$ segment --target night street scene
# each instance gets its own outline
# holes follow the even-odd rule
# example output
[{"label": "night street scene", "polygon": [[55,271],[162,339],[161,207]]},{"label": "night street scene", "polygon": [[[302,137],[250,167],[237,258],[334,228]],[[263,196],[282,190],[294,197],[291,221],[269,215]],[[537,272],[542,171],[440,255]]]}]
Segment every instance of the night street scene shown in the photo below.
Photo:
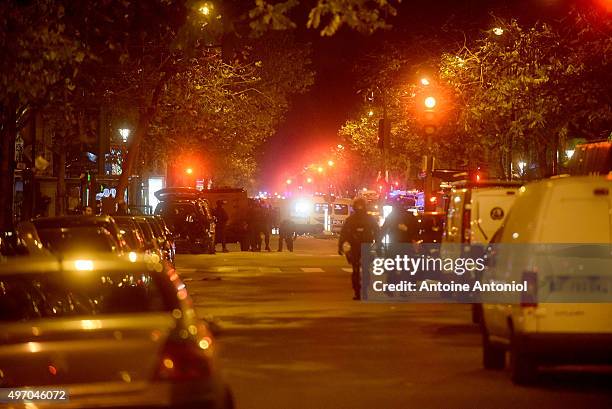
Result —
[{"label": "night street scene", "polygon": [[612,408],[612,0],[0,0],[0,408],[56,409],[507,409]]}]

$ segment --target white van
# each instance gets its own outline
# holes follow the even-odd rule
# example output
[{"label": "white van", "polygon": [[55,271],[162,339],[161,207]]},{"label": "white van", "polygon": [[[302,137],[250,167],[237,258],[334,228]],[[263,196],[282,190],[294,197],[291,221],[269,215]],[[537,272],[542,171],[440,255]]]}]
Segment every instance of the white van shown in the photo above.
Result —
[{"label": "white van", "polygon": [[331,205],[333,212],[331,216],[332,227],[332,231],[339,233],[344,223],[349,216],[351,212],[350,212],[352,200],[347,198],[336,198],[334,202]]},{"label": "white van", "polygon": [[[504,369],[506,351],[510,351],[510,360],[513,382],[526,383],[533,379],[539,365],[585,363],[612,364],[612,303],[607,303],[612,296],[612,259],[609,252],[612,239],[612,177],[562,177],[540,181],[521,187],[516,200],[503,226],[493,239],[495,251],[493,260],[483,274],[483,282],[504,281],[528,282],[532,287],[517,300],[508,304],[483,297],[482,337],[483,341],[483,365],[489,369]],[[603,252],[592,255],[576,255],[572,248],[593,248],[584,244],[602,244]],[[575,301],[594,294],[600,298],[595,302],[577,304],[562,302],[565,298]],[[559,244],[566,246],[559,252]]]},{"label": "white van", "polygon": [[[449,198],[446,220],[440,249],[442,257],[455,258],[462,257],[461,250],[473,250],[472,248],[460,246],[464,244],[485,246],[502,224],[510,209],[513,204],[519,189],[522,183],[514,181],[484,180],[479,182],[463,181],[453,183]],[[472,304],[472,320],[475,324],[480,322],[481,314],[481,308],[479,304]],[[456,277],[451,270],[442,276],[443,281],[456,280]],[[480,277],[463,277],[468,282],[478,279]]]},{"label": "white van", "polygon": [[488,244],[494,233],[498,230],[514,201],[518,190],[522,183],[509,181],[459,182],[453,183],[447,212],[445,229],[443,237],[443,243],[459,243]]}]

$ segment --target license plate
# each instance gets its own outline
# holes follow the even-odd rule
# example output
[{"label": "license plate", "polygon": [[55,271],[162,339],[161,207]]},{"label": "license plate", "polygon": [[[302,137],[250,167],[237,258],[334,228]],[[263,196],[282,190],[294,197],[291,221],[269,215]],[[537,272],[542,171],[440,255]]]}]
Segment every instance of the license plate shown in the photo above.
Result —
[{"label": "license plate", "polygon": [[550,292],[575,293],[588,294],[610,294],[610,290],[612,287],[609,279],[598,277],[576,277],[568,278],[561,277],[559,278],[554,278],[549,287]]}]

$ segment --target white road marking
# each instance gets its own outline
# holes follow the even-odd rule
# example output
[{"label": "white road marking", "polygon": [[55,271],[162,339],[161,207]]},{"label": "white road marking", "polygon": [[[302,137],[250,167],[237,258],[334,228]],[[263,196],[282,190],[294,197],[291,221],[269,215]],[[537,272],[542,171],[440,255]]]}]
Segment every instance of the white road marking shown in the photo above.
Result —
[{"label": "white road marking", "polygon": [[351,272],[352,274],[352,268],[347,267],[345,267],[341,269],[343,270],[341,271],[347,272]]},{"label": "white road marking", "polygon": [[315,267],[303,267],[300,269],[304,272],[311,273],[316,273],[323,272],[325,271],[321,268]]},{"label": "white road marking", "polygon": [[281,273],[281,269],[276,267],[259,267],[259,271],[263,273]]}]

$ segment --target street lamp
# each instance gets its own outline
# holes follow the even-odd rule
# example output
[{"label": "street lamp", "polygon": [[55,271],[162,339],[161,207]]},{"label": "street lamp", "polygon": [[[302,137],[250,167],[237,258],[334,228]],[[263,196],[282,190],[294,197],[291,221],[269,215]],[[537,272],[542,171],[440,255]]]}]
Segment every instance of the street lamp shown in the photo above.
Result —
[{"label": "street lamp", "polygon": [[312,184],[313,180],[311,177],[308,177],[306,181],[306,182],[310,184],[311,182]]},{"label": "street lamp", "polygon": [[190,175],[193,174],[193,169],[191,168],[186,168],[185,170],[186,174]]},{"label": "street lamp", "polygon": [[429,96],[425,98],[424,103],[425,107],[429,109],[433,109],[436,105],[437,101],[436,100],[433,96]]},{"label": "street lamp", "polygon": [[207,2],[207,3],[202,4],[198,9],[198,10],[201,14],[205,16],[209,16],[211,13],[213,9],[213,5]]},{"label": "street lamp", "polygon": [[420,81],[423,86],[426,86],[430,85],[430,81],[426,78],[421,78],[421,80]]},{"label": "street lamp", "polygon": [[324,170],[322,166],[320,166],[317,168],[317,172],[319,173],[323,173]]},{"label": "street lamp", "polygon": [[288,185],[292,184],[292,179],[287,179],[286,182],[287,186]]},{"label": "street lamp", "polygon": [[368,113],[368,117],[369,115],[370,117],[374,115],[374,113],[371,109]]},{"label": "street lamp", "polygon": [[126,143],[130,134],[130,129],[126,128],[122,128],[118,130],[123,142]]},{"label": "street lamp", "polygon": [[495,35],[499,36],[503,35],[504,31],[505,30],[501,27],[496,27],[492,29],[492,31]]},{"label": "street lamp", "polygon": [[567,158],[570,159],[573,157],[575,150],[571,149],[572,150],[566,150],[565,153]]},{"label": "street lamp", "polygon": [[327,164],[328,164],[329,167],[333,167],[334,165],[334,161],[332,160],[328,160]]}]

